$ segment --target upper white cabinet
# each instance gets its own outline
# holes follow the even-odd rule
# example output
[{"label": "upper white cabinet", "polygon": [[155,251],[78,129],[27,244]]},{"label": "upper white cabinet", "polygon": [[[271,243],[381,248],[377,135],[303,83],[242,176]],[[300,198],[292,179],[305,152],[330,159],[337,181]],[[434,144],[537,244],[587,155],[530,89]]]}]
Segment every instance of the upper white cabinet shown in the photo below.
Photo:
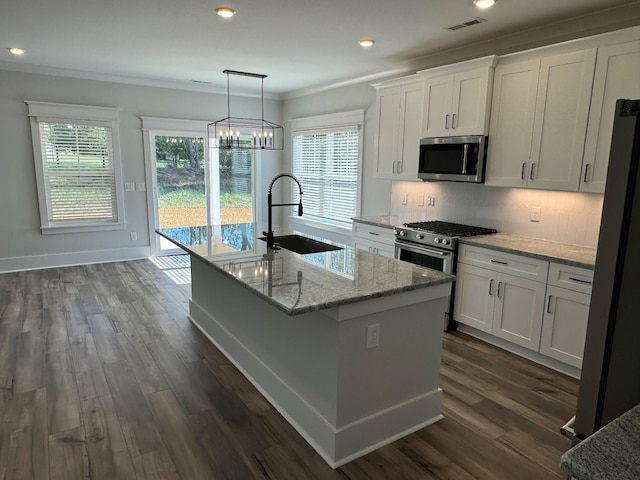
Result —
[{"label": "upper white cabinet", "polygon": [[500,65],[496,68],[489,139],[486,185],[491,185],[577,191],[578,187],[583,155],[596,54],[596,48],[583,51],[574,52]]},{"label": "upper white cabinet", "polygon": [[616,100],[623,98],[640,98],[640,40],[598,48],[594,78],[583,163],[580,179],[580,191],[589,192],[604,193],[605,182],[607,172],[615,106]]},{"label": "upper white cabinet", "polygon": [[376,177],[397,180],[418,180],[417,176],[422,114],[424,84],[421,77],[413,76],[407,78],[385,83],[373,85],[377,90],[377,127],[374,146],[376,157]]},{"label": "upper white cabinet", "polygon": [[422,126],[422,137],[462,136],[467,135],[486,135],[488,127],[490,95],[493,81],[493,68],[497,60],[495,55],[474,60],[417,72],[425,78],[424,87],[424,102]]}]

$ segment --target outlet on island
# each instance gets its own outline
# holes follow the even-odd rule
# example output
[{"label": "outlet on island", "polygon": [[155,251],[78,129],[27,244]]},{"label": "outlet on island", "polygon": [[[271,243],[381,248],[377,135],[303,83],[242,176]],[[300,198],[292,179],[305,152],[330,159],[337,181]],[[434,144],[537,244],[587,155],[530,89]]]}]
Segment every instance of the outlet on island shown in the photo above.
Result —
[{"label": "outlet on island", "polygon": [[366,347],[367,349],[377,347],[379,346],[380,324],[374,324],[367,326]]}]

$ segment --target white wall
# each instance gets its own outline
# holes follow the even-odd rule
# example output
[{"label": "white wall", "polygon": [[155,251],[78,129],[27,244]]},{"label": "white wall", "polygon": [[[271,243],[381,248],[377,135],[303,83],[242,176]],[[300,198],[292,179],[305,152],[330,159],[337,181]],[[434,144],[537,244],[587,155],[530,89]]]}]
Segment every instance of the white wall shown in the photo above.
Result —
[{"label": "white wall", "polygon": [[[391,214],[417,221],[426,220],[442,220],[493,228],[504,233],[511,233],[541,239],[596,248],[604,195],[579,193],[492,187],[474,184],[443,182],[394,182],[392,195]],[[435,197],[435,207],[417,206],[419,194],[425,196],[425,205],[428,196]],[[541,217],[539,222],[530,222],[531,208],[534,206],[541,207]],[[402,193],[407,194],[408,200],[406,206],[401,203]]]},{"label": "white wall", "polygon": [[[7,71],[0,71],[0,213],[0,271],[18,270],[51,266],[144,257],[148,255],[150,242],[145,192],[125,192],[126,229],[110,232],[46,235],[41,235],[30,127],[25,100],[113,107],[119,108],[121,148],[123,163],[123,176],[125,181],[142,182],[146,179],[140,116],[146,116],[213,121],[227,116],[226,95],[166,89]],[[232,116],[259,116],[260,98],[235,97],[232,101]],[[267,152],[262,155],[258,171],[269,178],[281,168],[281,152]],[[265,100],[265,118],[282,124],[281,101]],[[132,230],[138,232],[138,241],[131,241],[129,234]],[[263,205],[258,205],[258,215],[262,216],[265,211]]]}]

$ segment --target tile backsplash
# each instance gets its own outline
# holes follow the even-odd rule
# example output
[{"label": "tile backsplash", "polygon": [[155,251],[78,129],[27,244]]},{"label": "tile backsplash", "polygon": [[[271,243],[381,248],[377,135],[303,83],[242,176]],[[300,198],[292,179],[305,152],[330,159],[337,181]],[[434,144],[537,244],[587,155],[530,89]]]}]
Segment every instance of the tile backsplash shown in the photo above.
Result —
[{"label": "tile backsplash", "polygon": [[[444,182],[393,182],[392,190],[390,214],[416,221],[425,220],[440,220],[496,228],[499,232],[516,234],[535,238],[596,248],[597,244],[604,195],[579,193],[493,187],[475,184]],[[531,221],[535,215],[539,213],[539,221]],[[429,206],[430,198],[435,205]],[[407,204],[402,204],[405,197]],[[420,205],[422,198],[424,206]]]}]

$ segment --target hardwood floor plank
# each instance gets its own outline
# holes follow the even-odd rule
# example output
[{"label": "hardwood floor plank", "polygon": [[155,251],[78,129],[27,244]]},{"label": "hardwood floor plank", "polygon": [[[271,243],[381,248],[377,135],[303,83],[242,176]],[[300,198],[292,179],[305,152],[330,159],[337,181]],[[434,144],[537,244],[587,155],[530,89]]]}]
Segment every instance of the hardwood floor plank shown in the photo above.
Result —
[{"label": "hardwood floor plank", "polygon": [[[505,445],[523,457],[529,458],[559,478],[563,478],[559,468],[561,454],[565,450],[558,450],[547,446],[532,436],[517,429],[513,429],[497,439],[499,442]],[[564,439],[566,443],[566,449],[570,448],[570,440]]]},{"label": "hardwood floor plank", "polygon": [[121,346],[127,361],[137,381],[141,391],[144,395],[163,390],[170,388],[154,359],[146,347],[145,344],[136,332],[116,333],[117,339]]},{"label": "hardwood floor plank", "polygon": [[69,341],[70,345],[74,371],[80,399],[82,401],[92,398],[108,395],[109,391],[98,352],[92,334],[72,336]]},{"label": "hardwood floor plank", "polygon": [[90,315],[88,320],[95,344],[99,355],[103,364],[113,363],[125,360],[125,357],[116,338],[114,329],[107,315],[101,312],[100,314]]},{"label": "hardwood floor plank", "polygon": [[[429,443],[426,442],[415,433],[409,436],[401,439],[396,442],[399,450],[428,473],[439,480],[473,480],[477,478],[455,463],[455,457],[449,458]],[[467,452],[456,452],[456,455],[467,454]]]},{"label": "hardwood floor plank", "polygon": [[165,339],[160,326],[153,322],[153,314],[148,313],[140,301],[137,300],[128,305],[131,311],[131,319],[141,339],[148,344]]},{"label": "hardwood floor plank", "polygon": [[127,448],[123,433],[111,397],[107,395],[102,397],[93,398],[82,402],[82,408],[87,450],[89,461],[89,470],[91,478],[103,479],[134,480],[136,476],[133,468],[133,464]]},{"label": "hardwood floor plank", "polygon": [[162,449],[163,445],[157,430],[154,419],[127,362],[125,361],[107,365],[104,367],[112,399],[122,427],[122,431],[131,456],[136,456]]},{"label": "hardwood floor plank", "polygon": [[173,347],[176,352],[180,355],[185,362],[190,362],[197,361],[201,359],[199,352],[195,345],[196,342],[187,337],[180,327],[176,324],[168,314],[164,313],[153,316],[153,321],[159,325],[165,337]]},{"label": "hardwood floor plank", "polygon": [[16,370],[17,352],[18,338],[20,334],[18,325],[13,323],[0,323],[0,393],[7,391],[12,392],[14,388],[14,382]]},{"label": "hardwood floor plank", "polygon": [[66,317],[60,305],[56,308],[46,308],[43,313],[43,322],[46,331],[45,338],[45,353],[59,352],[69,349]]},{"label": "hardwood floor plank", "polygon": [[83,427],[78,427],[49,436],[49,444],[50,462],[49,466],[50,480],[84,480],[89,479],[89,465],[85,442],[85,433]]},{"label": "hardwood floor plank", "polygon": [[181,478],[178,474],[174,464],[165,448],[161,450],[147,453],[133,458],[133,462],[137,477],[137,480],[180,480]]},{"label": "hardwood floor plank", "polygon": [[148,401],[163,439],[171,455],[177,470],[183,479],[202,479],[215,478],[206,456],[196,434],[191,427],[178,402],[171,390],[165,390],[147,395]]},{"label": "hardwood floor plank", "polygon": [[49,433],[53,434],[72,429],[81,425],[79,400],[69,351],[49,353],[45,355],[47,404]]},{"label": "hardwood floor plank", "polygon": [[64,310],[68,335],[71,337],[78,335],[83,335],[90,332],[90,328],[88,323],[87,316],[80,305],[79,295],[71,294],[64,297],[62,301]]},{"label": "hardwood floor plank", "polygon": [[489,439],[494,440],[505,434],[508,431],[500,425],[492,421],[491,419],[479,414],[473,405],[469,405],[453,396],[449,395],[445,390],[443,401],[442,414],[446,417],[450,417],[463,424]]},{"label": "hardwood floor plank", "polygon": [[24,392],[38,389],[44,387],[44,339],[41,331],[26,331],[17,336],[18,344],[17,351],[16,370],[14,386],[16,392]]}]

